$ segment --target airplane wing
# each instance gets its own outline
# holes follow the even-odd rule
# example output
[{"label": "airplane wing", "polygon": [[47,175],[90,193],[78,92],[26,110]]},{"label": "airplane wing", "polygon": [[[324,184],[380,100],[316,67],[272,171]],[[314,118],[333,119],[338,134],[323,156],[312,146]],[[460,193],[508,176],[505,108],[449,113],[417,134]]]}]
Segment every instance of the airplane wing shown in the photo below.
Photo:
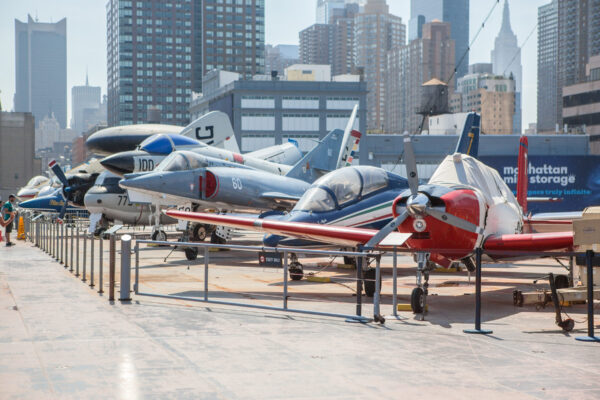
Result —
[{"label": "airplane wing", "polygon": [[521,251],[525,252],[530,251],[546,251],[568,249],[573,247],[573,231],[568,232],[535,233],[517,234],[491,235],[484,240],[483,248],[488,251]]},{"label": "airplane wing", "polygon": [[[184,220],[234,228],[245,229],[328,243],[351,247],[355,247],[366,243],[380,231],[376,230],[307,223],[299,223],[273,220],[203,213],[187,212],[174,210],[169,210],[165,213],[171,217]],[[380,243],[380,247],[402,246],[411,235],[398,232],[393,232]]]}]

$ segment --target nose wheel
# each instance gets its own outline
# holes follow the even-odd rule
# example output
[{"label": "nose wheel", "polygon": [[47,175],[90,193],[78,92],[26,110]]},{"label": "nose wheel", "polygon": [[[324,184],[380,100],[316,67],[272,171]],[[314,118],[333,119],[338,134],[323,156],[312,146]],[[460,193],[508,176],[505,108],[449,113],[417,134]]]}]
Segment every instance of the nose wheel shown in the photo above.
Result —
[{"label": "nose wheel", "polygon": [[420,320],[423,321],[427,310],[427,302],[429,274],[431,268],[431,264],[429,260],[429,253],[417,253],[417,272],[416,281],[417,287],[412,290],[411,297],[411,308],[413,313],[422,315],[421,316]]}]

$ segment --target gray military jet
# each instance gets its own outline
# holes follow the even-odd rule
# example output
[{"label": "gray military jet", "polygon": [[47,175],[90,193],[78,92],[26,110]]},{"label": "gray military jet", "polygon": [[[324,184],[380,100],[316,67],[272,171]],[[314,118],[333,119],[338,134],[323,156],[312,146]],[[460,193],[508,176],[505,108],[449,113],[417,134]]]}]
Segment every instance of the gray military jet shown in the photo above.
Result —
[{"label": "gray military jet", "polygon": [[[203,209],[226,211],[255,211],[290,210],[312,182],[329,171],[351,164],[361,136],[359,132],[352,130],[357,109],[355,109],[345,131],[337,129],[332,131],[312,150],[295,165],[291,167],[279,166],[266,171],[243,164],[215,166],[216,159],[192,151],[176,151],[170,154],[153,172],[127,175],[120,185],[128,190],[130,198],[140,201],[144,199],[156,205],[168,206],[185,205],[194,210]],[[201,240],[212,230],[212,242],[222,243],[229,238],[231,231],[221,232],[209,226],[195,227],[188,232],[193,240]]]}]

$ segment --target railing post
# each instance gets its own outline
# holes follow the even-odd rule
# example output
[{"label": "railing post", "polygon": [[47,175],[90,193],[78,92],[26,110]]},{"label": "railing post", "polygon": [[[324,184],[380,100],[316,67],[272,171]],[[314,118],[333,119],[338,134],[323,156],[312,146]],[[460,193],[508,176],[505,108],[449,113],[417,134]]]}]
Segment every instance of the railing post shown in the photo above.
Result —
[{"label": "railing post", "polygon": [[380,314],[380,278],[381,274],[380,267],[380,257],[376,257],[375,286],[375,291],[373,301],[374,299],[374,320],[383,323],[384,321],[383,317]]},{"label": "railing post", "polygon": [[135,277],[134,290],[135,294],[138,294],[139,290],[139,244],[136,239],[135,252]]},{"label": "railing post", "polygon": [[594,331],[594,296],[593,289],[594,285],[593,276],[593,266],[594,250],[586,250],[587,286],[587,306],[588,336],[579,336],[575,339],[579,341],[592,342],[600,342],[600,337],[596,337]]},{"label": "railing post", "polygon": [[[357,284],[356,291],[356,298],[357,296],[356,305],[356,315],[361,317],[362,313],[362,275],[363,256],[357,256],[356,259],[357,259],[356,264],[357,264],[356,277]],[[362,252],[362,249],[359,250]]]},{"label": "railing post", "polygon": [[110,236],[109,251],[109,301],[114,301],[115,297],[114,298],[115,284],[115,273],[116,251],[116,240],[115,235],[113,232]]},{"label": "railing post", "polygon": [[60,263],[64,265],[65,261],[64,252],[64,224],[62,221],[60,224],[60,247],[59,251],[60,257]]},{"label": "railing post", "polygon": [[204,247],[204,300],[208,302],[208,280],[209,274],[208,270],[209,266],[209,249],[208,247]]},{"label": "railing post", "polygon": [[288,262],[287,251],[284,251],[284,258],[283,279],[283,307],[286,311],[288,307],[287,301],[288,303]]},{"label": "railing post", "polygon": [[80,272],[80,232],[79,228],[76,223],[75,230],[76,228],[76,249],[75,253],[76,261],[76,271],[75,276],[78,277],[80,276],[79,270]]},{"label": "railing post", "polygon": [[55,258],[57,261],[60,260],[60,252],[59,254],[60,246],[60,237],[59,232],[60,234],[60,228],[58,220],[56,220],[55,225]]},{"label": "railing post", "polygon": [[130,292],[131,266],[131,236],[126,234],[121,237],[121,259],[120,282],[120,294],[119,301],[131,301]]},{"label": "railing post", "polygon": [[88,234],[84,231],[83,240],[83,262],[82,281],[86,283],[86,278],[87,250],[87,238]]},{"label": "railing post", "polygon": [[394,245],[393,252],[393,316],[397,318],[398,316],[397,311],[398,307],[397,290],[397,249]]},{"label": "railing post", "polygon": [[476,302],[475,329],[469,329],[463,330],[464,333],[475,334],[489,334],[494,333],[490,330],[481,330],[481,283],[482,277],[481,278],[482,263],[482,254],[483,252],[481,248],[476,248]]},{"label": "railing post", "polygon": [[101,293],[100,294],[104,293],[103,288],[103,241],[104,241],[100,235],[99,244],[99,288],[98,293]]},{"label": "railing post", "polygon": [[94,287],[94,241],[95,243],[94,234],[90,233],[90,283],[89,287]]},{"label": "railing post", "polygon": [[74,254],[74,226],[71,227],[70,246],[70,262],[69,264],[70,268],[70,272],[73,272],[74,270],[73,262]]}]

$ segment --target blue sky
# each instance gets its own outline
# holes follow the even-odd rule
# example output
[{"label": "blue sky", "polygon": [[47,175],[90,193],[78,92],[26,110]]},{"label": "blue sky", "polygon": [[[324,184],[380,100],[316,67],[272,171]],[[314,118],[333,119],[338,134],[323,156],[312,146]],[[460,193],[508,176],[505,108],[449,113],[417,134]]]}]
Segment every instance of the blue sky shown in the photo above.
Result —
[{"label": "blue sky", "polygon": [[[67,16],[67,29],[68,107],[70,111],[70,92],[72,86],[84,84],[86,68],[89,72],[90,85],[102,86],[103,95],[106,91],[106,54],[105,31],[106,22],[105,9],[106,0],[18,0],[0,0],[0,60],[0,99],[5,110],[12,110],[15,83],[14,46],[14,18],[25,21],[28,13],[44,22],[55,21]],[[297,44],[299,31],[315,22],[315,0],[266,0],[266,42],[272,44]],[[537,35],[535,32],[522,50],[523,77],[523,128],[536,120],[537,60]],[[537,9],[540,5],[547,4],[551,0],[509,0],[511,7],[511,20],[513,29],[521,45],[537,22]],[[501,24],[503,0],[501,0],[471,50],[470,62],[489,62],[492,46]],[[473,37],[488,13],[497,0],[471,0],[471,37]],[[403,23],[407,24],[410,14],[409,0],[387,0],[391,12],[402,17]]]}]

